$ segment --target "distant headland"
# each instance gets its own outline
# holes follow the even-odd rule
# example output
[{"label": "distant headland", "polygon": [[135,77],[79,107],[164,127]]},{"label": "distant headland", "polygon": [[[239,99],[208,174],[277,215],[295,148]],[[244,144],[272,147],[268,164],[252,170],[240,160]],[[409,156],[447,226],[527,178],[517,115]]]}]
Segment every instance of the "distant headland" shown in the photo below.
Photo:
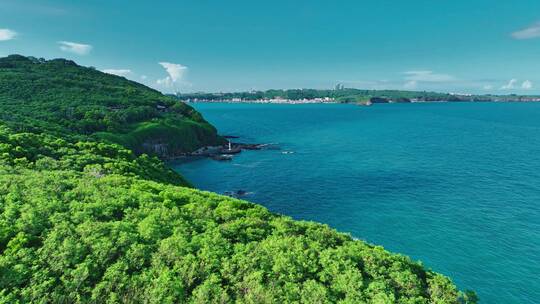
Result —
[{"label": "distant headland", "polygon": [[275,89],[263,91],[236,92],[222,93],[210,93],[202,92],[182,94],[178,93],[176,97],[187,102],[232,102],[261,103],[303,104],[308,103],[354,103],[362,105],[369,105],[379,103],[402,103],[425,102],[540,102],[540,95],[494,95],[490,94],[480,95],[453,93],[445,93],[422,91],[388,90],[369,90],[350,88],[345,88],[339,85],[334,89]]}]

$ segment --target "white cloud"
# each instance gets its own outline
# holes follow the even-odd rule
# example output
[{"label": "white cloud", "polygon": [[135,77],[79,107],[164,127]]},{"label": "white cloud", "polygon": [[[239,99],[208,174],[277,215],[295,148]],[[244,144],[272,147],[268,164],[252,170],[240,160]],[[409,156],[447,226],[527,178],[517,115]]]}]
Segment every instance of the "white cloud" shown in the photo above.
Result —
[{"label": "white cloud", "polygon": [[416,71],[410,71],[404,72],[405,76],[405,80],[410,81],[408,82],[415,81],[416,83],[421,82],[451,82],[456,80],[456,78],[452,76],[447,74],[443,74],[433,73],[432,71],[426,70],[418,70]]},{"label": "white cloud", "polygon": [[66,41],[59,41],[58,44],[60,45],[60,49],[63,51],[72,53],[80,55],[85,55],[89,53],[92,49],[92,46],[87,44],[78,43]]},{"label": "white cloud", "polygon": [[105,69],[101,71],[105,73],[106,73],[123,77],[127,77],[130,73],[131,75],[131,70],[129,69]]},{"label": "white cloud", "polygon": [[17,32],[14,31],[9,29],[0,29],[0,41],[6,41],[14,39],[17,35]]},{"label": "white cloud", "polygon": [[415,89],[417,86],[418,82],[415,80],[409,80],[411,81],[407,81],[404,85],[403,84],[404,88],[409,89]]},{"label": "white cloud", "polygon": [[532,89],[533,85],[532,81],[526,80],[522,83],[521,88],[527,90]]},{"label": "white cloud", "polygon": [[488,85],[484,85],[483,88],[485,90],[492,90],[493,89],[493,85],[487,84]]},{"label": "white cloud", "polygon": [[170,77],[167,76],[167,77],[163,79],[159,79],[156,81],[157,85],[159,85],[167,88],[171,88],[173,85],[173,83]]},{"label": "white cloud", "polygon": [[146,75],[142,75],[140,76],[141,80],[146,80],[147,78],[147,76]]},{"label": "white cloud", "polygon": [[157,79],[157,84],[167,88],[173,87],[177,84],[184,84],[183,79],[188,69],[187,67],[180,64],[171,63],[167,62],[159,62],[160,65],[165,69],[168,74],[168,76],[162,79]]},{"label": "white cloud", "polygon": [[435,84],[448,83],[458,81],[454,76],[446,74],[435,73],[429,70],[413,70],[404,72],[403,71],[405,84],[404,82],[403,87],[406,89],[416,89],[420,86],[424,86],[427,84]]},{"label": "white cloud", "polygon": [[539,38],[540,36],[540,22],[537,22],[526,28],[514,32],[510,35],[515,39],[520,39],[518,40],[528,39]]},{"label": "white cloud", "polygon": [[507,90],[514,89],[517,82],[517,79],[511,79],[507,84],[502,86],[501,89],[503,90]]}]

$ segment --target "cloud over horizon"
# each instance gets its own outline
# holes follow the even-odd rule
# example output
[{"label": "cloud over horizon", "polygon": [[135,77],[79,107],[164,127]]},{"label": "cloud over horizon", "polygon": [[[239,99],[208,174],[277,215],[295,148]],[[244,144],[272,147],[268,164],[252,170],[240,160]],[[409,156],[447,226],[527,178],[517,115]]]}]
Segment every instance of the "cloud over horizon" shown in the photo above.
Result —
[{"label": "cloud over horizon", "polygon": [[526,80],[522,83],[521,88],[527,90],[532,89],[533,85],[533,84],[530,80]]},{"label": "cloud over horizon", "polygon": [[9,29],[0,29],[0,41],[6,41],[14,39],[17,35],[17,32],[14,31]]},{"label": "cloud over horizon", "polygon": [[414,70],[410,71],[403,72],[405,81],[404,88],[409,89],[413,89],[417,87],[419,83],[444,83],[453,82],[457,80],[454,76],[446,74],[439,73],[435,73],[430,70]]},{"label": "cloud over horizon", "polygon": [[424,82],[449,82],[454,81],[457,79],[456,78],[450,75],[446,74],[439,74],[429,70],[417,70],[415,71],[407,71],[403,73],[405,75],[405,79],[409,81]]},{"label": "cloud over horizon", "polygon": [[513,78],[506,84],[500,87],[501,90],[509,90],[518,89],[520,88],[524,90],[529,90],[533,88],[533,82],[529,80],[526,80],[521,83],[521,85],[519,85],[518,80],[519,79]]},{"label": "cloud over horizon", "polygon": [[164,68],[168,74],[168,76],[162,79],[157,79],[157,84],[162,86],[166,88],[172,88],[179,84],[184,84],[183,79],[188,69],[186,66],[179,64],[167,62],[159,62],[158,64]]},{"label": "cloud over horizon", "polygon": [[86,55],[91,51],[93,47],[91,45],[87,44],[73,42],[67,41],[58,41],[61,50],[65,52],[73,53],[79,55]]},{"label": "cloud over horizon", "polygon": [[505,86],[504,84],[501,88],[501,90],[507,90],[514,89],[517,82],[517,79],[514,78],[510,80],[509,81]]},{"label": "cloud over horizon", "polygon": [[511,36],[515,39],[521,40],[528,39],[539,38],[540,36],[540,22],[537,22],[525,28],[511,33]]}]

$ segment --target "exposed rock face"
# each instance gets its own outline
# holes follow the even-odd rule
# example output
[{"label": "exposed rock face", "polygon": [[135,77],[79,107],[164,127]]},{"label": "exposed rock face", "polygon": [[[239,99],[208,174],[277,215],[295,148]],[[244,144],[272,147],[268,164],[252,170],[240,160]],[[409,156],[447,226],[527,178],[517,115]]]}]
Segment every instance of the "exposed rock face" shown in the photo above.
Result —
[{"label": "exposed rock face", "polygon": [[409,103],[412,101],[408,98],[402,97],[398,98],[395,101],[395,102],[400,103]]},{"label": "exposed rock face", "polygon": [[165,158],[170,157],[168,145],[166,143],[152,142],[146,142],[142,144],[142,151],[141,152],[149,154],[156,155],[161,158]]},{"label": "exposed rock face", "polygon": [[379,103],[389,103],[389,100],[387,98],[379,97],[373,97],[369,99],[372,104]]},{"label": "exposed rock face", "polygon": [[409,98],[401,97],[393,99],[391,99],[384,97],[373,97],[371,98],[370,98],[369,102],[374,103],[410,103],[411,101]]}]

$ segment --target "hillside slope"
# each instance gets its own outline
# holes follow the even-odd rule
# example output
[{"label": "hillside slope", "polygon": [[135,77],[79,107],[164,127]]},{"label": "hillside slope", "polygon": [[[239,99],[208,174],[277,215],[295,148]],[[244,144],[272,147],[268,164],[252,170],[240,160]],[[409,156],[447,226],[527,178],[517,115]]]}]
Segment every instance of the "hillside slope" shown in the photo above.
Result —
[{"label": "hillside slope", "polygon": [[42,133],[46,132],[80,137],[84,135],[121,144],[139,153],[149,153],[164,157],[169,157],[194,150],[202,146],[222,144],[224,140],[218,136],[215,128],[206,122],[199,113],[189,106],[150,88],[124,78],[104,73],[94,69],[80,66],[72,61],[61,59],[47,60],[17,55],[0,58],[0,120],[14,130]]},{"label": "hillside slope", "polygon": [[[71,89],[71,78],[65,79],[57,75],[76,77],[69,71],[82,69],[69,62],[63,67],[52,63],[58,71],[50,76],[54,81],[36,77],[36,82],[56,82],[52,94],[45,86],[38,90],[31,86],[38,65],[50,63],[27,63],[25,58],[14,57],[24,61],[15,68],[2,66],[1,74],[26,80],[10,80],[20,92],[6,92],[10,87],[2,85],[2,109],[7,109],[5,124],[0,126],[0,303],[426,303],[476,303],[474,293],[461,293],[447,277],[431,271],[408,258],[352,238],[320,224],[293,220],[270,212],[262,206],[210,193],[177,186],[186,182],[156,158],[140,155],[120,145],[102,141],[103,137],[63,112],[71,107],[70,113],[85,117],[95,109],[102,109],[107,94],[99,91],[102,82],[94,83],[84,97],[76,95],[85,81],[79,81],[72,97],[64,98]],[[121,124],[99,131],[111,136],[124,137],[135,130]],[[97,74],[120,84],[114,89],[104,85],[104,90],[127,91],[138,88],[137,84]],[[179,120],[207,124],[196,112],[187,106]],[[156,123],[179,114],[163,113],[153,118]],[[131,108],[130,98],[122,101],[123,109]],[[99,120],[89,114],[88,121],[101,123],[107,115]],[[40,113],[31,113],[31,105],[39,107]],[[140,94],[155,94],[150,90],[141,88]],[[98,72],[81,68],[90,75]],[[157,93],[149,99],[162,97]],[[116,101],[124,100],[120,94]]]}]

